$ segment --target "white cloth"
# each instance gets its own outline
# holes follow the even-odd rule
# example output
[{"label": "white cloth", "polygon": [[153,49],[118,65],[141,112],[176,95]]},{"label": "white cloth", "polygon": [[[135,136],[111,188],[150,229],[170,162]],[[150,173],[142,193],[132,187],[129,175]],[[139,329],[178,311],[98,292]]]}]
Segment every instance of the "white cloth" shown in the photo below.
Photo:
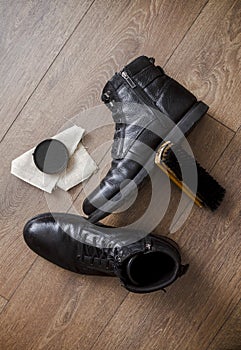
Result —
[{"label": "white cloth", "polygon": [[46,174],[40,171],[36,166],[33,159],[34,148],[28,151],[12,161],[11,168],[11,174],[12,174],[26,182],[46,192],[50,193],[57,187],[58,187],[66,191],[80,183],[92,175],[98,167],[81,142],[80,142],[85,131],[82,127],[74,126],[52,137],[64,143],[68,150],[70,158],[67,169],[66,169],[60,174]]}]

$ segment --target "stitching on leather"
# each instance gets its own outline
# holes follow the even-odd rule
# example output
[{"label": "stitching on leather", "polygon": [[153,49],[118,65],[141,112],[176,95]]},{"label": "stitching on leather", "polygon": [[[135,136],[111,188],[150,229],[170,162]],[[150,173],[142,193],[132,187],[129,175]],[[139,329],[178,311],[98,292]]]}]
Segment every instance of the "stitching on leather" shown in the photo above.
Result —
[{"label": "stitching on leather", "polygon": [[159,110],[159,108],[157,105],[158,100],[159,101],[161,97],[166,91],[170,84],[173,80],[172,78],[169,78],[169,80],[167,80],[164,84],[163,88],[160,90],[160,95],[156,101],[155,100],[155,104]]},{"label": "stitching on leather", "polygon": [[[135,79],[138,74],[142,73],[146,70],[156,68],[155,66],[148,66],[146,67],[141,71],[133,75],[132,77]],[[159,77],[163,76],[163,74],[161,74],[160,70],[158,74],[154,79],[152,79],[147,85],[146,84],[144,88],[142,88],[143,90],[149,86],[153,81]],[[138,82],[137,82],[135,83],[138,83],[139,88],[140,86]]]},{"label": "stitching on leather", "polygon": [[[155,121],[159,119],[157,118],[156,118],[152,120],[145,125],[146,126],[142,128],[138,134],[138,137],[143,134],[143,133],[148,127],[149,126]],[[133,140],[129,146],[127,148],[125,152],[123,152],[123,156],[124,158],[129,151],[131,147],[134,143],[137,140]]]},{"label": "stitching on leather", "polygon": [[[151,68],[154,67],[154,66],[150,64],[151,65],[149,65],[142,69],[138,72],[134,74],[129,74],[133,77],[134,77],[138,74],[142,73],[146,70]],[[130,73],[130,70],[129,71]]]},{"label": "stitching on leather", "polygon": [[109,183],[115,187],[115,188],[119,189],[118,184],[113,183],[110,179],[107,179],[108,183]]},{"label": "stitching on leather", "polygon": [[147,87],[157,79],[163,75],[159,75],[157,76],[146,85],[143,89],[145,91],[146,88],[149,88]]},{"label": "stitching on leather", "polygon": [[142,73],[147,70],[156,67],[152,65],[149,65],[147,66],[138,72],[131,76],[134,77],[139,74]]},{"label": "stitching on leather", "polygon": [[173,82],[173,79],[169,77],[169,81],[168,79],[164,84],[162,89],[161,90],[161,94],[164,94],[162,93],[166,92],[167,89],[171,82]]}]

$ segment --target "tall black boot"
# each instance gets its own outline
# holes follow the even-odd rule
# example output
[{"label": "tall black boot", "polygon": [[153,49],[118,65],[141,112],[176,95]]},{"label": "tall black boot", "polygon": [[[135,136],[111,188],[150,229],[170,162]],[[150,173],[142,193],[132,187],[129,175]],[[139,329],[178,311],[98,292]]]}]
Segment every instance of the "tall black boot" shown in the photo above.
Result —
[{"label": "tall black boot", "polygon": [[[167,135],[172,131],[172,141],[175,141],[175,125],[184,135],[188,134],[193,127],[208,110],[208,106],[202,102],[198,102],[195,96],[176,81],[166,75],[161,67],[154,65],[154,59],[141,56],[136,59],[126,66],[120,73],[116,73],[106,85],[102,94],[102,99],[111,111],[116,127],[112,149],[112,156],[113,160],[109,171],[98,187],[86,198],[83,204],[83,209],[91,222],[97,222],[121,206],[136,187],[140,185],[154,166],[155,150]],[[129,179],[134,182],[124,182]]]}]

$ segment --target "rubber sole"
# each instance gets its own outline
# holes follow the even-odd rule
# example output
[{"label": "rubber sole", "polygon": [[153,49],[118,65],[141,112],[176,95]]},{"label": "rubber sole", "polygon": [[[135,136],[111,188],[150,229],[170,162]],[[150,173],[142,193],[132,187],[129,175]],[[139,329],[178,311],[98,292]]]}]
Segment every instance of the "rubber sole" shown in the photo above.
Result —
[{"label": "rubber sole", "polygon": [[[153,153],[153,157],[150,158],[145,165],[136,176],[132,179],[135,183],[131,182],[125,187],[121,191],[122,196],[119,200],[120,193],[118,193],[114,196],[106,203],[102,207],[97,209],[87,217],[91,223],[95,223],[109,215],[122,206],[126,200],[130,198],[132,194],[136,187],[140,188],[140,186],[155,166],[154,157],[155,159],[155,153]],[[204,103],[200,101],[195,103],[188,111],[179,122],[176,127],[174,127],[167,137],[166,140],[170,137],[170,139],[175,139],[177,143],[181,141],[179,129],[185,135],[189,134],[190,132],[204,115],[207,111],[209,107]],[[158,149],[160,145],[156,148]]]}]

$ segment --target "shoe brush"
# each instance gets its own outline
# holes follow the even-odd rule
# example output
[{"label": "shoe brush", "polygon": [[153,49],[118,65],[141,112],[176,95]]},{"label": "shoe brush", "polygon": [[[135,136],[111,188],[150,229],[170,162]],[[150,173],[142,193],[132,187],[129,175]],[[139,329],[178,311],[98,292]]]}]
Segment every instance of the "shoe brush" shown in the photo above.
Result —
[{"label": "shoe brush", "polygon": [[[187,195],[192,199],[197,206],[202,207],[207,207],[213,211],[217,209],[222,201],[225,194],[225,189],[192,157],[178,144],[174,145],[171,141],[163,142],[157,151],[155,158],[155,163],[161,170],[165,172],[174,183]],[[191,180],[189,184],[187,179],[185,179],[186,183],[184,183],[181,169],[193,168],[193,165],[196,165],[197,173],[197,187],[196,192],[192,190]]]}]

